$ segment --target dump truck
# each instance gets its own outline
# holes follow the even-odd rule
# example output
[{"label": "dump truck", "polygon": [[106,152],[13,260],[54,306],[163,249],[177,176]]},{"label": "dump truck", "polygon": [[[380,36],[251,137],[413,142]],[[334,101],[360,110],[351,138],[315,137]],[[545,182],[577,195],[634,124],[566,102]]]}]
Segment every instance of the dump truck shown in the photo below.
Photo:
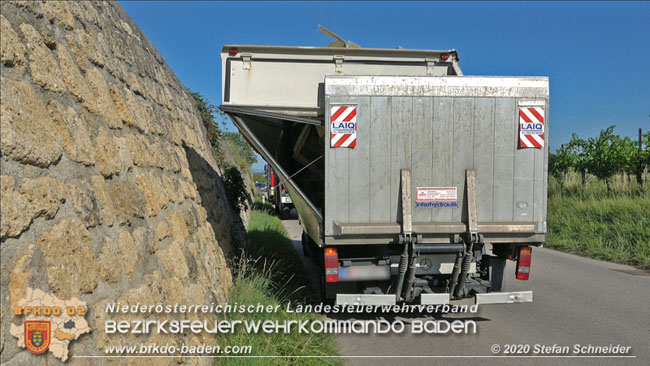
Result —
[{"label": "dump truck", "polygon": [[[546,233],[549,102],[549,81],[548,77],[463,76],[457,50],[363,49],[343,44],[333,47],[304,47],[227,45],[222,48],[222,110],[229,115],[248,143],[270,164],[293,201],[303,229],[303,248],[318,264],[323,298],[341,304],[381,305],[402,303],[445,304],[457,299],[472,298],[479,304],[531,302],[532,291],[507,291],[506,280],[528,280],[531,268],[532,248],[544,244]],[[515,273],[505,273],[507,260],[516,261]]]}]

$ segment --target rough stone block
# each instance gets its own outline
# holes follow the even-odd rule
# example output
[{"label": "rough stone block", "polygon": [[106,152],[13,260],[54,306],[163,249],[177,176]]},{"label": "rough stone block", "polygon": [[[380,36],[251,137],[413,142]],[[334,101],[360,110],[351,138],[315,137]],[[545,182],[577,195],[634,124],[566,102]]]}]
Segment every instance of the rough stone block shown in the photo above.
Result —
[{"label": "rough stone block", "polygon": [[19,26],[25,37],[28,52],[29,68],[32,78],[37,85],[55,92],[63,92],[65,89],[60,69],[55,57],[51,50],[47,47],[44,39],[31,24],[24,23]]},{"label": "rough stone block", "polygon": [[48,218],[53,218],[66,198],[67,192],[65,185],[54,178],[48,177],[41,177],[34,179],[24,178],[21,182],[20,191],[29,203],[29,209],[33,218],[37,218],[41,216]]},{"label": "rough stone block", "polygon": [[59,298],[69,298],[76,295],[91,293],[97,286],[100,275],[99,266],[92,250],[93,244],[92,239],[85,227],[79,220],[72,218],[66,218],[54,225],[50,231],[40,236],[37,242],[46,262],[49,286],[50,291]]},{"label": "rough stone block", "polygon": [[101,211],[100,204],[90,184],[84,180],[76,179],[68,182],[69,194],[74,210],[82,221],[87,227],[93,227],[103,223],[103,217]]},{"label": "rough stone block", "polygon": [[56,131],[55,126],[40,98],[36,93],[32,86],[25,82],[11,80],[3,77],[0,82],[1,88],[2,102],[0,106],[0,132],[2,141],[1,148],[3,154],[21,162],[43,167],[49,166],[60,158],[62,151]]},{"label": "rough stone block", "polygon": [[0,201],[0,238],[4,239],[8,237],[15,237],[22,233],[30,224],[32,220],[32,216],[28,206],[28,201],[19,191],[15,189],[15,185],[14,178],[9,176],[0,176],[0,193],[2,197]]},{"label": "rough stone block", "polygon": [[2,46],[0,49],[0,61],[6,66],[11,67],[15,67],[20,69],[24,69],[26,62],[25,55],[25,49],[18,35],[14,30],[8,20],[2,15],[0,15],[0,42]]},{"label": "rough stone block", "polygon": [[72,107],[64,107],[58,100],[53,100],[48,105],[48,111],[56,127],[57,134],[62,137],[60,141],[68,158],[73,161],[81,163],[85,165],[94,165],[94,151],[87,125]]}]

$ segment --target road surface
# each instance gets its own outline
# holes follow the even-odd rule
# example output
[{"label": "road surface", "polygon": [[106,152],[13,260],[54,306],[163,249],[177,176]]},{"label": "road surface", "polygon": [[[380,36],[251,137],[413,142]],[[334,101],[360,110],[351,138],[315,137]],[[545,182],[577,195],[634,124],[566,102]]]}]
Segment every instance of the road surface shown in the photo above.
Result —
[{"label": "road surface", "polygon": [[[533,365],[542,364],[565,365],[625,365],[629,364],[650,365],[650,274],[625,266],[590,259],[542,248],[534,248],[530,281],[519,281],[514,278],[513,262],[508,263],[507,273],[511,273],[506,285],[509,290],[533,290],[535,300],[531,303],[503,305],[483,305],[476,314],[443,315],[441,319],[472,318],[477,324],[477,334],[413,334],[409,331],[399,334],[375,335],[337,335],[340,353],[345,357],[346,365],[455,365],[478,364]],[[531,349],[542,346],[568,346],[572,351],[575,344],[600,346],[619,345],[629,347],[632,358],[576,358],[561,358],[538,354],[532,358],[507,358],[502,353],[506,344],[530,345]],[[283,221],[296,249],[311,273],[316,271],[314,264],[303,256],[300,241],[302,229],[296,219]],[[417,320],[419,316],[396,317],[407,323]],[[465,357],[425,358],[420,356],[479,356]],[[367,315],[355,319],[377,319],[380,315]],[[495,358],[491,350],[496,344],[501,350]],[[353,356],[419,356],[413,357],[353,357]]]}]

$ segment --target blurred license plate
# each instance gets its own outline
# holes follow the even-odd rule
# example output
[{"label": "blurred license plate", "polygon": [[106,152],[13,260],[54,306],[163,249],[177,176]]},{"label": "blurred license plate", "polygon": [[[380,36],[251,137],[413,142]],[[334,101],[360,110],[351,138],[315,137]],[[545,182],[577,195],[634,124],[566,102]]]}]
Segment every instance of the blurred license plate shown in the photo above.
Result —
[{"label": "blurred license plate", "polygon": [[378,266],[373,265],[369,266],[359,266],[339,267],[339,281],[347,281],[370,280],[386,280],[390,279],[390,266]]}]

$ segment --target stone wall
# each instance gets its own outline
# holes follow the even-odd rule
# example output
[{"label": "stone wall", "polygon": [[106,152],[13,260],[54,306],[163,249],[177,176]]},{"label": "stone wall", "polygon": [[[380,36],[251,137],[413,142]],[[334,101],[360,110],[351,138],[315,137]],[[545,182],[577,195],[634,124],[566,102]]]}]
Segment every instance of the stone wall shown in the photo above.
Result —
[{"label": "stone wall", "polygon": [[[11,307],[24,297],[28,288],[39,289],[63,300],[76,297],[88,304],[89,313],[85,316],[92,330],[70,344],[70,355],[100,355],[105,344],[135,344],[158,341],[171,344],[214,343],[214,339],[205,334],[182,337],[152,335],[138,338],[132,336],[110,337],[102,332],[106,302],[157,304],[196,304],[224,303],[232,279],[225,260],[237,236],[241,240],[241,221],[228,209],[216,162],[206,139],[206,133],[189,94],[153,46],[117,2],[1,2],[1,266],[1,308],[0,363],[11,365],[60,363],[50,355],[34,356],[16,344],[17,339],[8,333],[10,323],[19,323]],[[71,357],[66,364],[93,364],[98,361]],[[160,363],[191,363],[195,360],[161,360]],[[122,359],[105,360],[109,363],[131,363]]]}]

